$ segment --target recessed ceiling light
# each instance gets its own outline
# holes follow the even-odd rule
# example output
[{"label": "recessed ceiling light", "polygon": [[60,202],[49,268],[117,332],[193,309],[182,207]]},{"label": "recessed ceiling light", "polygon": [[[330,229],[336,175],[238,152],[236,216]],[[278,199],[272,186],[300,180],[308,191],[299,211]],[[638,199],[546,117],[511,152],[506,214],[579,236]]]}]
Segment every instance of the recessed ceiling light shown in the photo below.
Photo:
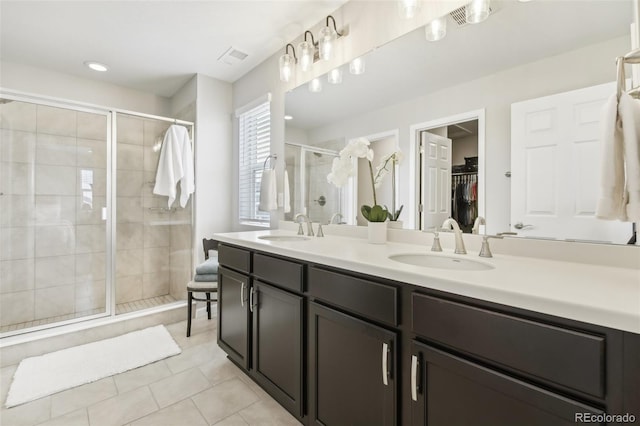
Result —
[{"label": "recessed ceiling light", "polygon": [[108,66],[104,64],[98,62],[92,61],[85,61],[84,64],[86,66],[94,71],[105,72],[108,70]]},{"label": "recessed ceiling light", "polygon": [[284,118],[286,120],[291,120],[294,118],[290,115],[285,115]]}]

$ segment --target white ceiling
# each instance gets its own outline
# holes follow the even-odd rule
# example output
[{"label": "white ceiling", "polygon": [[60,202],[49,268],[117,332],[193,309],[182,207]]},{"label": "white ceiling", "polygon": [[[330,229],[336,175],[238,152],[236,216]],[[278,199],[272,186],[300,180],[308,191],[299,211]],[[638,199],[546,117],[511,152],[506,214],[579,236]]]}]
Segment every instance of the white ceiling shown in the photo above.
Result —
[{"label": "white ceiling", "polygon": [[[170,1],[54,1],[0,0],[0,60],[30,65],[86,78],[99,80],[164,96],[170,97],[197,72],[225,81],[233,82],[286,45],[290,41],[340,7],[347,0],[250,1],[246,0]],[[242,63],[227,65],[217,60],[231,46],[249,55]],[[111,68],[108,72],[99,74],[86,68],[82,63],[88,60],[103,62]]]},{"label": "white ceiling", "polygon": [[[312,129],[416,97],[416,93],[425,94],[544,58],[629,34],[632,20],[632,0],[539,0],[523,3],[512,0],[491,0],[493,12],[483,23],[458,27],[449,16],[446,37],[438,42],[426,42],[424,29],[420,28],[369,53],[366,57],[366,73],[359,76],[349,75],[348,70],[343,72],[343,84],[330,86],[324,78],[322,93],[310,93],[305,85],[287,93],[285,111],[294,118],[286,125],[303,129]],[[611,57],[612,80],[615,77],[615,59]]]}]

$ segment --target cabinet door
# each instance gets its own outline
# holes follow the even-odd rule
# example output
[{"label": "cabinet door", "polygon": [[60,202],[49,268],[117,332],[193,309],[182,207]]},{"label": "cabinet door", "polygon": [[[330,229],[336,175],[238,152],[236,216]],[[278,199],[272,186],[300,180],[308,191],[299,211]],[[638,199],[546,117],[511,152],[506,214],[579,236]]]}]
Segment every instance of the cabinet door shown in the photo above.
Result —
[{"label": "cabinet door", "polygon": [[229,270],[220,266],[218,273],[218,344],[228,355],[231,360],[245,369],[249,369],[249,308],[248,297],[250,289],[248,277]]},{"label": "cabinet door", "polygon": [[446,426],[468,425],[473,426],[528,426],[536,426],[575,425],[581,413],[602,414],[602,411],[484,367],[469,361],[414,341],[410,358],[411,372],[411,380],[407,387],[408,394],[412,401],[411,425]]},{"label": "cabinet door", "polygon": [[396,384],[397,372],[395,359],[397,338],[395,333],[312,302],[309,309],[309,345],[310,367],[309,371],[310,391],[310,416],[312,424],[330,426],[358,426],[393,425],[397,424]]},{"label": "cabinet door", "polygon": [[297,417],[302,417],[302,324],[303,298],[258,281],[254,281],[251,299],[253,303],[253,347],[252,372],[256,381],[262,385],[277,401]]}]

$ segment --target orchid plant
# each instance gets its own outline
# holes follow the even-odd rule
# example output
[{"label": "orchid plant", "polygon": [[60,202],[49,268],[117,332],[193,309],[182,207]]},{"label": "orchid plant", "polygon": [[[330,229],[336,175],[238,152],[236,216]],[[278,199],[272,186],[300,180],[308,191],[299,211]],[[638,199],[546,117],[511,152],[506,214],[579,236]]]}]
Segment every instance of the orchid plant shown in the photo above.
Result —
[{"label": "orchid plant", "polygon": [[345,148],[340,151],[339,156],[333,160],[332,170],[327,177],[327,181],[338,187],[344,186],[347,182],[349,178],[355,175],[353,158],[366,158],[368,163],[373,194],[373,206],[365,205],[361,206],[361,212],[364,218],[370,222],[383,222],[395,215],[396,221],[402,208],[397,213],[393,212],[391,215],[386,206],[382,206],[377,204],[376,190],[380,185],[385,175],[401,160],[402,156],[401,152],[395,152],[383,158],[381,162],[374,173],[372,162],[373,161],[374,153],[370,146],[370,141],[365,138],[357,138],[350,141]]}]

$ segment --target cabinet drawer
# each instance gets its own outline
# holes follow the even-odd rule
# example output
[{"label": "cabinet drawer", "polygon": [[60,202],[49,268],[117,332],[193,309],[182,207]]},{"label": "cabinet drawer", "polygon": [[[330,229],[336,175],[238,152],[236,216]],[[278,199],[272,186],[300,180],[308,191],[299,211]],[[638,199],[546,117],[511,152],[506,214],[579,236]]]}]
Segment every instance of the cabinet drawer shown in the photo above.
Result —
[{"label": "cabinet drawer", "polygon": [[329,271],[310,267],[309,275],[308,291],[312,296],[366,317],[383,322],[393,326],[398,326],[397,295],[397,289],[394,287]]},{"label": "cabinet drawer", "polygon": [[249,251],[225,245],[220,245],[218,251],[218,258],[220,264],[238,271],[249,273],[251,272],[251,255]]},{"label": "cabinet drawer", "polygon": [[605,393],[605,339],[601,336],[592,335],[519,318],[424,295],[413,293],[412,298],[412,328],[416,334],[488,360],[560,385],[602,398]]},{"label": "cabinet drawer", "polygon": [[298,292],[302,292],[303,272],[303,265],[296,263],[260,254],[254,254],[253,261],[253,268],[254,276],[258,277],[265,281],[276,285],[285,288]]}]

